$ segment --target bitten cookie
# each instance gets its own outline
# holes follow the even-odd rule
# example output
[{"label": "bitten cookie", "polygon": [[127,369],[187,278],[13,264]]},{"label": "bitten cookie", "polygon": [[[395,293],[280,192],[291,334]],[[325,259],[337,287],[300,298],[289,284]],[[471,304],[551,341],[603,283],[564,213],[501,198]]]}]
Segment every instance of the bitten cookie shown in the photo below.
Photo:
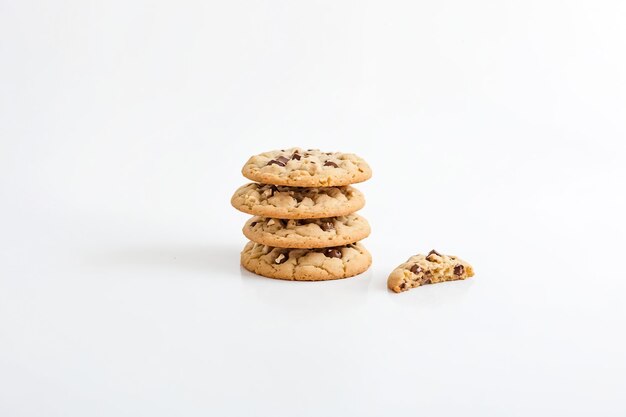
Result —
[{"label": "bitten cookie", "polygon": [[312,188],[302,188],[251,183],[239,188],[234,194],[230,203],[237,209],[243,212],[260,216],[287,219],[321,218],[341,216],[352,213],[362,208],[365,203],[364,195],[352,186],[338,187]]},{"label": "bitten cookie", "polygon": [[473,276],[474,272],[471,265],[455,256],[443,255],[432,249],[427,255],[419,254],[411,257],[405,262],[392,271],[388,278],[388,288],[396,292],[402,292],[422,285],[447,281],[458,280],[462,280]]},{"label": "bitten cookie", "polygon": [[366,238],[370,233],[370,226],[366,219],[356,214],[351,214],[346,216],[318,219],[295,219],[285,220],[256,216],[248,220],[243,229],[244,235],[254,242],[276,247],[291,248],[320,248],[347,245]]},{"label": "bitten cookie", "polygon": [[371,263],[371,254],[359,243],[339,247],[320,249],[289,249],[272,247],[252,242],[248,242],[241,254],[241,263],[247,270],[266,277],[286,280],[317,281],[338,279],[350,277],[361,273],[367,270]]},{"label": "bitten cookie", "polygon": [[365,181],[371,177],[372,172],[368,164],[361,158],[353,154],[337,152],[322,152],[316,149],[303,150],[299,148],[290,148],[288,149],[265,152],[251,157],[242,168],[242,174],[251,180],[268,184],[305,187],[319,187],[342,186]]}]

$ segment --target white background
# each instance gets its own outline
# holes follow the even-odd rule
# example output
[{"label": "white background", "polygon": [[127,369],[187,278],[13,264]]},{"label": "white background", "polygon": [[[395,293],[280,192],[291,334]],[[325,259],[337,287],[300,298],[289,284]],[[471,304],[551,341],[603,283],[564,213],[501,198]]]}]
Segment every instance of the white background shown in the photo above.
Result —
[{"label": "white background", "polygon": [[[62,1],[0,1],[0,416],[459,416],[626,416],[626,224],[626,3],[622,1],[198,1],[194,2]],[[324,283],[285,282],[257,277],[239,268],[239,252],[246,241],[239,230],[248,217],[229,206],[230,195],[244,181],[239,169],[252,153],[292,146],[354,152],[370,161],[374,178],[359,186],[368,199],[363,213],[374,229],[365,243],[374,256],[373,268],[358,278]],[[432,249],[461,256],[475,266],[476,278],[394,294],[385,289],[388,272],[411,255]]]}]

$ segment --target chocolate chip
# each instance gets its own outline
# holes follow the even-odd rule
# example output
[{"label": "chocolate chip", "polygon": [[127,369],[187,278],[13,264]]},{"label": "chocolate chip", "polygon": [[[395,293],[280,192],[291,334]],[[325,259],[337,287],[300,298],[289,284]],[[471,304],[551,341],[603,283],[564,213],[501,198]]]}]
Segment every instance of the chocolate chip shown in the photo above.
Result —
[{"label": "chocolate chip", "polygon": [[459,264],[454,267],[454,274],[458,276],[464,275],[463,274],[465,269],[463,265]]},{"label": "chocolate chip", "polygon": [[275,193],[279,191],[277,187],[273,185],[269,186],[265,185],[260,189],[261,191],[262,189],[261,194],[264,198],[268,198],[273,196],[274,194]]},{"label": "chocolate chip", "polygon": [[[279,165],[279,166],[283,167],[287,164],[286,163],[278,161],[279,160],[270,160],[267,165],[268,166],[272,165],[273,164]],[[279,157],[278,159],[280,159]]]},{"label": "chocolate chip", "polygon": [[326,257],[335,258],[341,258],[342,256],[342,254],[340,250],[336,248],[328,248],[324,250],[323,253]]},{"label": "chocolate chip", "polygon": [[423,279],[421,283],[421,285],[429,284],[431,283],[431,279],[432,278],[424,276],[426,277],[423,277]]},{"label": "chocolate chip", "polygon": [[426,257],[427,260],[431,262],[440,262],[440,260],[434,256],[437,255],[441,257],[441,256],[443,256],[433,249],[429,253]]},{"label": "chocolate chip", "polygon": [[281,253],[276,257],[275,262],[277,264],[281,264],[287,261],[288,260],[288,256],[287,256],[283,253]]},{"label": "chocolate chip", "polygon": [[335,163],[331,161],[326,161],[324,164],[324,166],[331,166],[333,167],[338,168],[338,165]]},{"label": "chocolate chip", "polygon": [[334,225],[332,221],[324,221],[320,223],[320,228],[324,231],[328,231],[334,229]]},{"label": "chocolate chip", "polygon": [[419,265],[415,264],[410,268],[410,272],[417,274],[423,271],[423,270]]},{"label": "chocolate chip", "polygon": [[301,155],[300,155],[296,152],[295,151],[291,157],[292,160],[299,160],[301,159]]},{"label": "chocolate chip", "polygon": [[276,158],[276,161],[282,163],[284,167],[289,161],[289,159],[284,156],[278,156],[280,157]]},{"label": "chocolate chip", "polygon": [[332,152],[325,152],[326,155],[332,155]]},{"label": "chocolate chip", "polygon": [[264,186],[263,188],[262,195],[267,198],[273,196],[274,193],[279,191],[277,187],[273,185],[271,186]]},{"label": "chocolate chip", "polygon": [[250,226],[251,227],[252,227],[256,226],[257,222],[255,221],[251,223]]}]

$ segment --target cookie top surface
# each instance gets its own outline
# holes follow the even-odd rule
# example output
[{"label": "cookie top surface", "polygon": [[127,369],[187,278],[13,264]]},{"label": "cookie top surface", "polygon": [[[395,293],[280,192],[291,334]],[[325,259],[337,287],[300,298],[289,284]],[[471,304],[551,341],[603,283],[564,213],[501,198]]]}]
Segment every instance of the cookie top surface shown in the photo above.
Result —
[{"label": "cookie top surface", "polygon": [[248,242],[241,254],[241,263],[247,270],[266,277],[288,280],[315,281],[337,279],[350,277],[361,273],[368,269],[371,264],[371,254],[359,243],[339,247],[320,249],[289,249],[272,247],[252,242]]},{"label": "cookie top surface", "polygon": [[251,157],[242,168],[242,174],[249,179],[266,184],[282,185],[304,187],[318,187],[341,186],[361,182],[370,178],[372,174],[370,167],[363,159],[354,154],[338,152],[325,152],[315,149],[304,150],[299,148],[286,149],[266,152]]},{"label": "cookie top surface", "polygon": [[315,188],[303,188],[252,183],[243,186],[236,190],[231,200],[232,206],[243,212],[260,216],[287,219],[321,218],[347,215],[361,209],[365,203],[364,195],[352,186]]},{"label": "cookie top surface", "polygon": [[465,279],[473,276],[474,272],[472,266],[458,257],[454,256],[441,254],[432,249],[427,255],[419,254],[411,257],[392,271],[388,278],[388,288],[396,292],[402,292],[423,285],[448,281]]},{"label": "cookie top surface", "polygon": [[285,220],[256,216],[249,219],[243,228],[244,235],[255,242],[271,246],[289,248],[320,248],[345,245],[356,242],[365,238],[370,234],[370,227],[366,219],[356,214],[350,214],[345,216],[315,219],[293,219]]}]

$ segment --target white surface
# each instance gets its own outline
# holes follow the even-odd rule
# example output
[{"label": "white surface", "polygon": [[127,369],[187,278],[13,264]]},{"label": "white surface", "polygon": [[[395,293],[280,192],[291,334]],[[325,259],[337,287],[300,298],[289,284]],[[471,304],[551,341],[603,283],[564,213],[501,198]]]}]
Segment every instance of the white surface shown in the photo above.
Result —
[{"label": "white surface", "polygon": [[[0,2],[0,416],[344,416],[348,415],[439,416],[625,416],[626,375],[625,146],[626,128],[626,3],[618,1],[274,2]],[[366,244],[375,257],[372,269],[359,278],[327,283],[290,283],[260,278],[240,270],[238,259],[245,216],[229,207],[230,194],[245,181],[238,171],[250,153],[295,145],[353,151],[369,160],[376,176],[360,187],[369,201],[363,212],[374,229]],[[435,248],[470,260],[477,272],[473,280],[426,287],[398,295],[385,290],[387,273],[411,254]]]}]

